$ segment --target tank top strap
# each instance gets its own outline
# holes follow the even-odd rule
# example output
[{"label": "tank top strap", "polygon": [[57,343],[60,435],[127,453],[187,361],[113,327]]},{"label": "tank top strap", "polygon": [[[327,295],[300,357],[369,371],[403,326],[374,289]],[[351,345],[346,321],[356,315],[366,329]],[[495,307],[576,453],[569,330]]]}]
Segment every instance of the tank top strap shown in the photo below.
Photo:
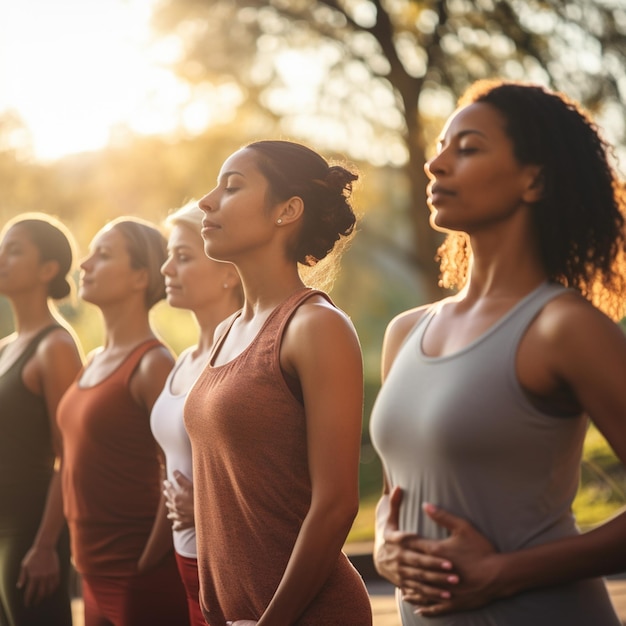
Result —
[{"label": "tank top strap", "polygon": [[147,352],[155,348],[164,346],[158,339],[150,339],[141,343],[134,348],[119,366],[113,375],[123,379],[125,386],[129,384],[130,380],[141,360]]},{"label": "tank top strap", "polygon": [[263,330],[264,333],[268,333],[272,336],[282,336],[286,326],[298,308],[307,300],[314,296],[319,295],[326,299],[332,306],[335,306],[330,297],[325,292],[307,287],[297,291],[290,295],[287,299],[277,306],[268,319]]},{"label": "tank top strap", "polygon": [[42,340],[52,331],[64,327],[59,324],[52,324],[40,330],[29,342],[25,348],[10,368],[11,369],[18,367],[20,368],[33,356]]}]

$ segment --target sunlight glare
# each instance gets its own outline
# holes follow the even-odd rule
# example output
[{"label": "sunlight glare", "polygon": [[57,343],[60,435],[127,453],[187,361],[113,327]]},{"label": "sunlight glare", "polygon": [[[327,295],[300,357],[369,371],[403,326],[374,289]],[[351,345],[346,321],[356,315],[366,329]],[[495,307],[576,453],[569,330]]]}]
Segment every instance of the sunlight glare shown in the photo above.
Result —
[{"label": "sunlight glare", "polygon": [[114,128],[123,125],[139,132],[170,132],[176,124],[178,107],[189,95],[188,90],[164,68],[150,49],[149,17],[154,0],[109,0],[95,3],[82,0],[56,0],[52,2],[37,0],[22,0],[4,5],[0,22],[0,111],[15,110],[30,131],[36,158],[50,160],[70,153],[99,149],[107,144]]}]

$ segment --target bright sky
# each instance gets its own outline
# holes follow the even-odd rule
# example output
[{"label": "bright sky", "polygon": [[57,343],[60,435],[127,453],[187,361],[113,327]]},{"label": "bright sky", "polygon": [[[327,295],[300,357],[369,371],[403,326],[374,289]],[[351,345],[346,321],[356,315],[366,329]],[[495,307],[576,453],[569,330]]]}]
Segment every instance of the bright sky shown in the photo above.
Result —
[{"label": "bright sky", "polygon": [[101,148],[108,142],[112,129],[123,124],[136,131],[148,133],[169,132],[182,125],[192,130],[209,122],[207,110],[202,111],[194,94],[195,109],[180,111],[181,105],[189,101],[190,89],[178,81],[161,65],[178,52],[166,43],[158,47],[150,44],[149,19],[152,0],[16,0],[3,2],[0,11],[0,111],[15,109],[29,129],[36,157],[43,159],[53,159],[66,154]]}]

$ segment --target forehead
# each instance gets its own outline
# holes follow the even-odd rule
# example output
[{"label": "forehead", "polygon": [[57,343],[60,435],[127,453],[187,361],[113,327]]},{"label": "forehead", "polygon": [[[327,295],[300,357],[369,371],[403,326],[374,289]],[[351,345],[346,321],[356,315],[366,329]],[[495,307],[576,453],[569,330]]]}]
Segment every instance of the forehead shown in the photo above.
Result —
[{"label": "forehead", "polygon": [[4,243],[15,242],[19,241],[20,243],[23,242],[32,243],[32,239],[28,230],[28,228],[23,225],[18,223],[10,227],[2,236],[2,242]]},{"label": "forehead", "polygon": [[235,173],[241,174],[247,177],[262,176],[258,166],[257,156],[254,150],[250,148],[242,148],[228,157],[222,166],[220,172],[220,177]]},{"label": "forehead", "polygon": [[173,248],[177,246],[203,246],[203,241],[200,232],[200,226],[198,229],[194,229],[190,224],[177,223],[171,227],[168,239],[168,247]]},{"label": "forehead", "polygon": [[100,247],[119,248],[126,248],[126,242],[123,234],[116,228],[113,226],[111,227],[105,227],[96,234],[91,245],[92,248]]},{"label": "forehead", "polygon": [[444,127],[440,136],[440,141],[449,141],[458,135],[475,134],[490,140],[497,140],[508,139],[506,132],[506,119],[500,111],[488,103],[476,102],[458,109],[451,116]]}]

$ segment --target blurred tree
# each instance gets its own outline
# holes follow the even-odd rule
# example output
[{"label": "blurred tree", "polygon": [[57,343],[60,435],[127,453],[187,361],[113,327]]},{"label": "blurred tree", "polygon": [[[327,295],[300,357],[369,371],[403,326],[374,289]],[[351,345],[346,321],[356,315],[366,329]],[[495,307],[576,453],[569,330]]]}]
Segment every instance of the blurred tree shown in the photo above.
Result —
[{"label": "blurred tree", "polygon": [[445,117],[453,110],[457,96],[478,78],[495,77],[535,81],[561,90],[585,104],[599,119],[614,127],[613,143],[623,142],[626,101],[626,7],[623,0],[269,0],[162,0],[157,6],[153,23],[174,52],[176,71],[199,90],[220,86],[240,90],[240,107],[261,107],[280,132],[376,165],[405,166],[409,182],[407,211],[412,225],[412,241],[407,253],[415,267],[426,277],[432,296],[436,290],[436,266],[432,261],[440,238],[428,225],[423,164]]}]

